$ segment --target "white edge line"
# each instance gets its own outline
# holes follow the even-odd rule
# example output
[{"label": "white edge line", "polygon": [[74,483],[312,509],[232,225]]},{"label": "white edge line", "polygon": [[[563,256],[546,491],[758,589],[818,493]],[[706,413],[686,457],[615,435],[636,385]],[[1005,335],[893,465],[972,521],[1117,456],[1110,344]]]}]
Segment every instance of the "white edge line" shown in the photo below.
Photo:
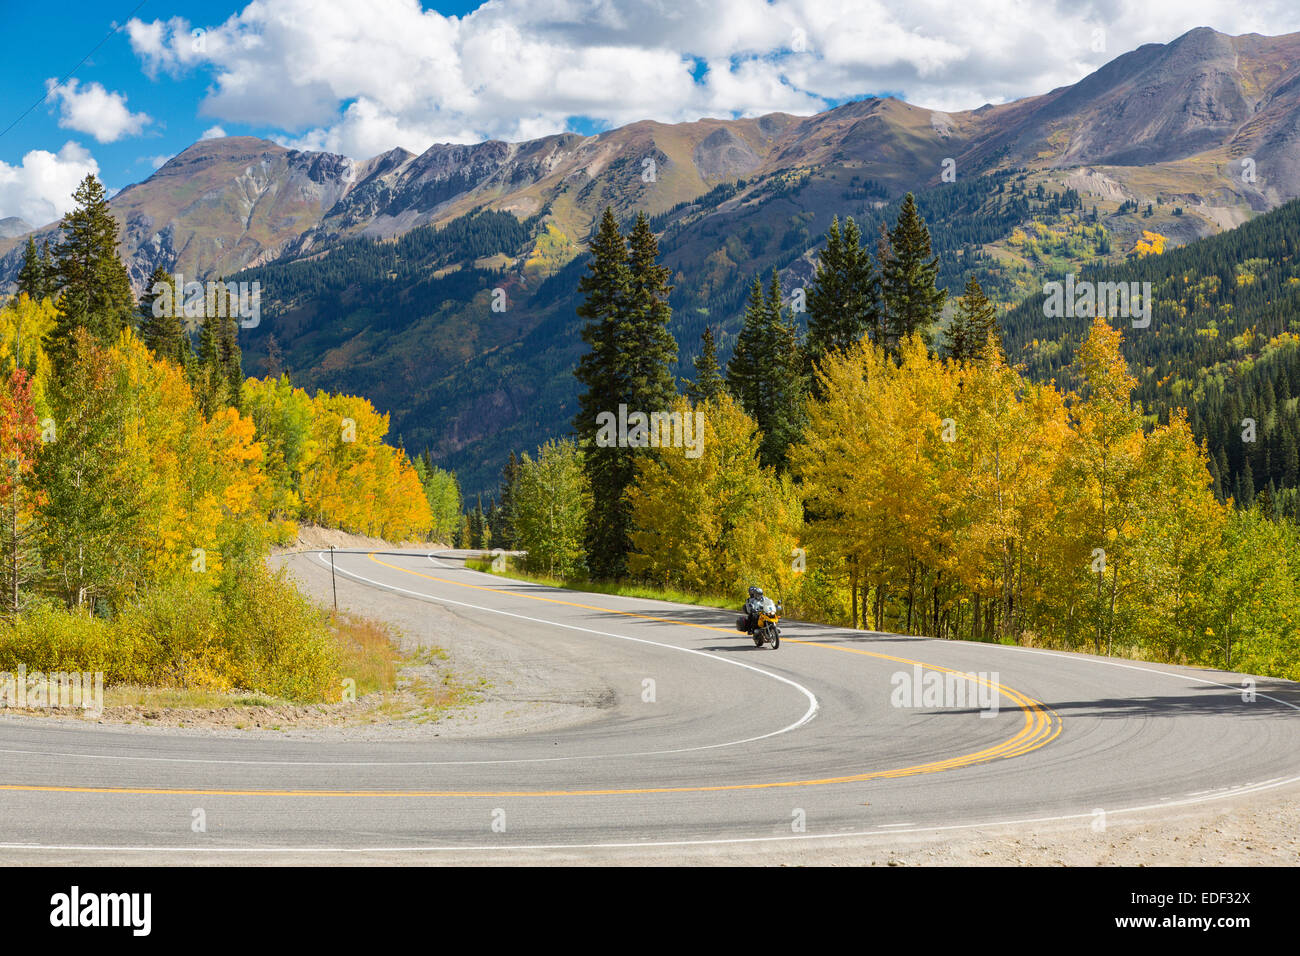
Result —
[{"label": "white edge line", "polygon": [[[792,731],[811,721],[820,709],[820,704],[814,693],[798,682],[754,665],[691,648],[538,618],[498,609],[481,606],[415,591],[384,583],[344,569],[338,569],[342,574],[386,590],[401,592],[435,604],[448,604],[514,618],[545,626],[551,626],[696,655],[726,664],[742,668],[773,679],[797,689],[810,702],[807,711],[796,721],[778,730],[738,741],[684,749],[620,755],[616,756],[644,756],[679,753],[739,745],[765,739]],[[324,563],[321,554],[317,552],[318,560]]]}]

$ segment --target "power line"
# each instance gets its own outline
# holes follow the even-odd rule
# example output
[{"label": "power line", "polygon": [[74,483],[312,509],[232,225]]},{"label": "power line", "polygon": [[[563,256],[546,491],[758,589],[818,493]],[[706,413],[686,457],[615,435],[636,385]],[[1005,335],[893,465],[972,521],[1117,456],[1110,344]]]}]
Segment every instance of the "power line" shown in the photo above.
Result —
[{"label": "power line", "polygon": [[[33,104],[0,133],[0,139],[11,130],[35,109],[44,103],[53,90],[64,85],[89,58],[110,38],[122,28],[114,26],[73,68],[60,82],[53,87],[48,88],[43,96]],[[142,1],[129,13],[123,22],[129,21],[145,4],[147,0]]]}]

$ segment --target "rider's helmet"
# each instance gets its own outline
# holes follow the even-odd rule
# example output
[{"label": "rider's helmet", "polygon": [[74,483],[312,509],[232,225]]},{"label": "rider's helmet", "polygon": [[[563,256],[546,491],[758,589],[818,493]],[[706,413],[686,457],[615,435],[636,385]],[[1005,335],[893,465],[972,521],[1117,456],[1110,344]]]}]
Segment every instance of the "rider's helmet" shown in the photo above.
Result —
[{"label": "rider's helmet", "polygon": [[763,597],[763,590],[757,586],[750,586],[748,590],[749,597],[752,599],[761,601]]}]

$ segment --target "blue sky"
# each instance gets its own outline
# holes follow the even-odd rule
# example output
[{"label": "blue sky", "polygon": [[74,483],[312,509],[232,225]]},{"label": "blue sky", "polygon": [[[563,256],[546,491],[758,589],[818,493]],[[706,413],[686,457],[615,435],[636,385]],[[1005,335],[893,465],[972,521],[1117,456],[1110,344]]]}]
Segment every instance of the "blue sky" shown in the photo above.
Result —
[{"label": "blue sky", "polygon": [[[172,154],[197,139],[206,127],[196,110],[208,81],[202,74],[158,83],[147,80],[124,32],[119,31],[105,41],[108,32],[126,21],[137,0],[44,0],[6,8],[7,55],[0,64],[0,128],[7,127],[46,93],[46,79],[66,77],[86,54],[104,42],[73,75],[83,83],[98,82],[107,89],[125,92],[131,112],[143,111],[155,119],[141,135],[101,145],[85,133],[58,127],[58,113],[47,103],[37,107],[0,138],[0,159],[12,164],[32,149],[55,150],[71,137],[90,146],[106,180],[121,186],[147,176],[152,170],[150,158],[162,153]],[[197,22],[221,22],[240,6],[233,3],[146,1],[136,16],[148,17],[151,11],[182,16]]]},{"label": "blue sky", "polygon": [[[1032,94],[1074,81],[1143,42],[1167,42],[1194,26],[1272,34],[1300,30],[1300,7],[1291,0],[1187,0],[1133,4],[1115,0],[786,0],[497,0],[484,4],[405,0],[261,0],[257,3],[184,0],[48,0],[6,4],[7,55],[0,63],[0,129],[15,124],[0,136],[0,217],[18,215],[38,225],[63,213],[74,182],[92,170],[113,190],[138,181],[205,134],[257,135],[294,147],[328,149],[361,159],[399,145],[419,152],[435,142],[526,139],[564,130],[588,133],[644,118],[668,122],[779,111],[807,114],[847,100],[890,93],[935,110],[955,111]],[[76,67],[72,80],[23,117],[23,112]]]}]

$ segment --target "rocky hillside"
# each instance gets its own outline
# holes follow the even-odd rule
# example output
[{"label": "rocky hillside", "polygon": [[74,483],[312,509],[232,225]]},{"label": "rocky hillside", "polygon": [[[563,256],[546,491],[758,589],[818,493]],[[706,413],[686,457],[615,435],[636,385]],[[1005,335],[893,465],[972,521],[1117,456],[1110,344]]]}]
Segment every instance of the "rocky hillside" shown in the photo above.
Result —
[{"label": "rocky hillside", "polygon": [[[335,154],[289,150],[267,141],[240,137],[201,141],[113,199],[133,277],[138,281],[160,263],[204,278],[279,258],[301,257],[348,236],[387,238],[485,206],[526,217],[546,209],[563,233],[580,240],[603,205],[658,213],[700,197],[722,182],[840,166],[855,168],[890,194],[939,183],[942,161],[952,157],[959,177],[1021,167],[1038,172],[1073,170],[1075,184],[1097,197],[1163,195],[1204,219],[1203,233],[1238,223],[1246,210],[1265,210],[1300,195],[1300,35],[1231,37],[1201,27],[1167,44],[1149,44],[1115,59],[1077,84],[1008,104],[943,115],[892,99],[869,99],[806,118],[782,114],[671,125],[643,121],[595,136],[557,135],[517,144],[436,145],[417,156],[400,147],[359,163]],[[0,233],[0,282],[13,279],[19,223],[6,223]]]}]

